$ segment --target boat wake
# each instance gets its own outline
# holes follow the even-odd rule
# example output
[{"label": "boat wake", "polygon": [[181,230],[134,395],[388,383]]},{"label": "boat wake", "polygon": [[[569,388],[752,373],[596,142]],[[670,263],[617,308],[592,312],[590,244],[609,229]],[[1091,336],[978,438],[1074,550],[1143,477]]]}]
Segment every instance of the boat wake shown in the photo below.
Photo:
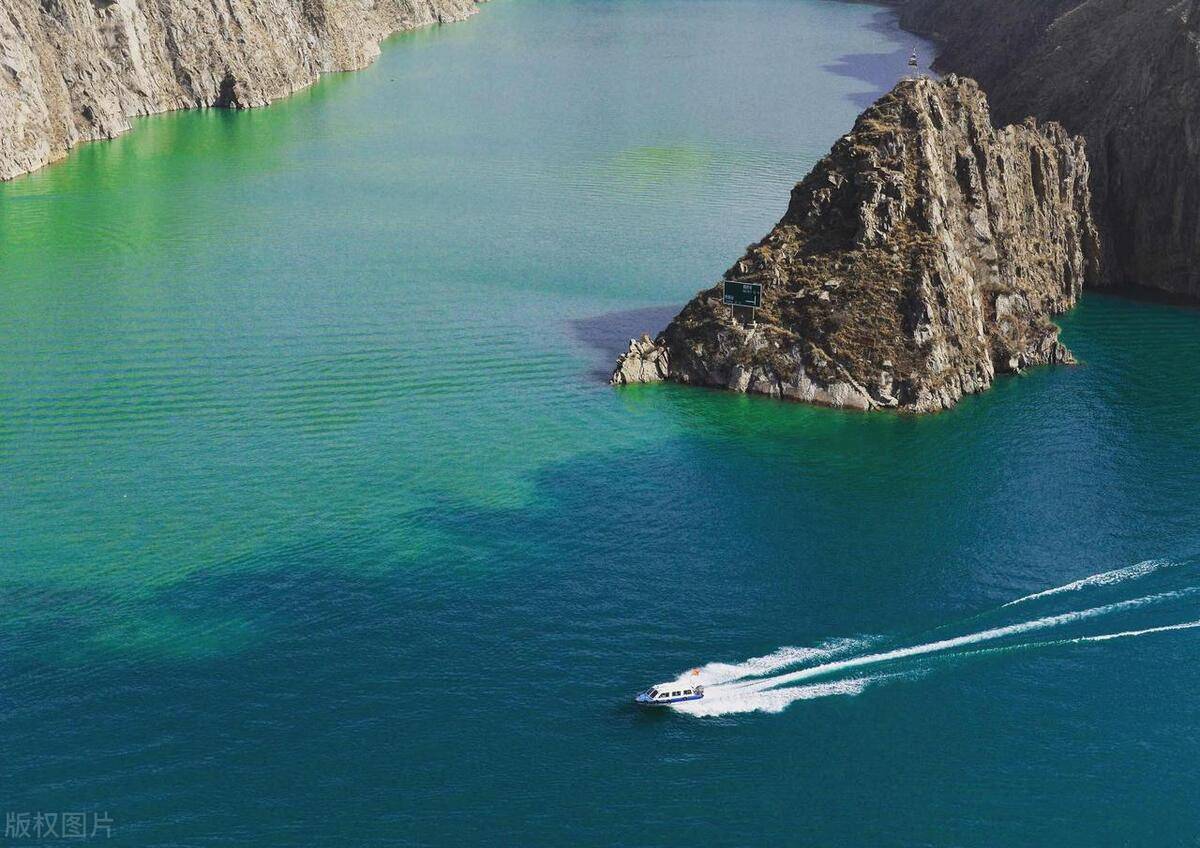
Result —
[{"label": "boat wake", "polygon": [[[1123,584],[1143,581],[1169,568],[1184,580],[1155,592],[1066,611],[1046,610],[1044,615],[989,627],[931,641],[887,647],[883,638],[836,639],[811,647],[788,647],[735,664],[713,662],[685,674],[680,680],[704,685],[704,699],[673,704],[671,709],[696,716],[715,716],[752,712],[778,713],[796,701],[839,695],[856,695],[881,682],[924,676],[938,665],[996,653],[1103,642],[1200,628],[1195,601],[1200,594],[1200,585],[1195,585],[1193,570],[1165,560],[1155,560],[1091,576],[1020,598],[960,622],[960,628],[986,618],[1007,616],[1016,605],[1056,603],[1066,593],[1110,592]],[[1098,620],[1138,617],[1148,613],[1165,614],[1177,619],[1170,623],[1148,623],[1100,632],[1076,632]],[[1053,639],[1028,639],[1045,631],[1068,631],[1071,635]],[[941,631],[955,627],[952,623],[935,629]]]},{"label": "boat wake", "polygon": [[1056,587],[1028,595],[1006,603],[1003,607],[1010,607],[1059,594],[1076,591],[1090,587],[1113,585],[1146,576],[1162,569],[1171,567],[1176,564],[1169,560],[1160,560],[1145,561],[1123,568],[1096,574]]}]

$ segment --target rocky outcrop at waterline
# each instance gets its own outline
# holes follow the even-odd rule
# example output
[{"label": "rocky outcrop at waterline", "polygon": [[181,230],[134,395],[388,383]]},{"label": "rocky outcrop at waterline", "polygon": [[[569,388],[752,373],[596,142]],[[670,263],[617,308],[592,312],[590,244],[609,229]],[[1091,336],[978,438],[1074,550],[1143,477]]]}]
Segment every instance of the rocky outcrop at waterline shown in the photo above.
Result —
[{"label": "rocky outcrop at waterline", "polygon": [[476,10],[473,0],[122,0],[5,0],[0,15],[0,179],[7,179],[58,159],[79,142],[113,137],[129,129],[130,117],[198,106],[250,107],[263,105],[313,83],[322,72],[358,69],[370,63],[379,53],[378,41],[396,31],[465,18]]},{"label": "rocky outcrop at waterline", "polygon": [[1091,212],[1085,143],[1054,124],[1027,123],[994,129],[985,96],[975,82],[951,76],[944,81],[906,80],[872,106],[794,190],[784,219],[727,272],[726,279],[763,284],[763,304],[753,324],[732,319],[720,285],[697,295],[655,340],[633,341],[613,375],[613,383],[653,382],[662,379],[858,409],[894,408],[915,412],[937,411],[989,386],[996,375],[1038,365],[1073,361],[1049,316],[1073,307],[1082,287],[1099,279],[1099,246]]},{"label": "rocky outcrop at waterline", "polygon": [[939,41],[937,68],[971,75],[987,89],[998,121],[1020,120],[1027,115],[1060,122],[1071,132],[1082,134],[1088,142],[1093,168],[1092,188],[1097,220],[1106,249],[1104,285],[1152,288],[1200,301],[1200,0],[889,0],[899,7],[902,26]]}]

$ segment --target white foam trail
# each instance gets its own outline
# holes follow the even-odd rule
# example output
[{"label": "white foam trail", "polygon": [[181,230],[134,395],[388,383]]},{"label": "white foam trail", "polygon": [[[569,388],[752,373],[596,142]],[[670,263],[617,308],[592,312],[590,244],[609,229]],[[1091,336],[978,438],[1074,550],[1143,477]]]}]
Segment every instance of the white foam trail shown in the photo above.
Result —
[{"label": "white foam trail", "polygon": [[[1077,622],[1108,614],[1137,608],[1160,601],[1187,596],[1200,590],[1200,586],[1113,603],[1080,611],[1070,612],[933,642],[821,664],[797,671],[743,683],[733,682],[725,686],[751,691],[773,688],[802,680],[893,660],[942,652],[964,646]],[[711,693],[706,689],[705,700]]]},{"label": "white foam trail", "polygon": [[1083,643],[1100,642],[1160,633],[1200,628],[1200,620],[1181,623],[1112,633],[1081,636],[1063,639],[1021,643],[1002,647],[988,648],[953,654],[954,659],[966,659],[1008,652],[1074,645]]},{"label": "white foam trail", "polygon": [[[796,701],[833,696],[854,696],[860,694],[870,685],[896,679],[910,679],[922,675],[926,670],[916,670],[905,673],[868,676],[813,684],[762,689],[743,686],[719,686],[707,693],[704,699],[672,705],[677,711],[699,717],[709,717],[750,712],[779,713]],[[1028,643],[999,648],[987,649],[956,655],[960,657],[972,657],[1010,650],[1041,648],[1098,642],[1192,629],[1200,629],[1200,619],[1176,624],[1048,641]]]},{"label": "white foam trail", "polygon": [[1181,630],[1200,628],[1200,620],[1182,623],[1113,633],[1079,637],[1063,641],[1071,643],[1097,642]]},{"label": "white foam trail", "polygon": [[[750,712],[779,713],[796,701],[833,696],[856,696],[873,684],[898,679],[912,679],[926,673],[925,668],[900,673],[875,675],[797,686],[784,686],[775,678],[767,688],[747,685],[718,686],[706,691],[704,699],[672,705],[676,711],[698,717],[711,717]],[[1176,624],[1065,639],[1021,644],[957,654],[958,657],[972,657],[1010,650],[1040,648],[1106,641],[1191,629],[1200,629],[1200,619]],[[900,652],[889,652],[862,658],[876,661]],[[844,667],[849,663],[834,663],[808,670],[824,669],[826,674],[834,664]],[[1108,608],[1100,607],[1083,612],[1098,614]],[[1147,602],[1165,596],[1150,596],[1137,602]]]},{"label": "white foam trail", "polygon": [[764,656],[751,658],[743,662],[734,664],[715,662],[699,667],[699,674],[693,674],[690,670],[683,673],[673,682],[697,684],[708,686],[721,684],[743,679],[766,676],[786,668],[823,660],[864,648],[871,644],[867,639],[832,639],[813,647],[796,647],[786,646]]},{"label": "white foam trail", "polygon": [[1162,568],[1174,565],[1171,561],[1161,559],[1144,561],[1130,566],[1089,576],[1063,585],[1034,593],[1003,604],[1001,609],[1042,598],[1067,592],[1076,591],[1088,587],[1113,585],[1150,574]]},{"label": "white foam trail", "polygon": [[699,717],[709,717],[750,712],[779,713],[796,701],[838,695],[851,696],[859,694],[871,684],[886,676],[858,678],[808,685],[756,691],[748,691],[718,687],[717,691],[706,690],[704,699],[671,705],[676,711]]},{"label": "white foam trail", "polygon": [[[947,652],[966,646],[1061,626],[1198,593],[1200,585],[993,628],[951,638],[870,654],[853,655],[841,660],[832,658],[862,651],[878,639],[834,639],[814,647],[783,647],[774,652],[739,663],[710,663],[680,676],[677,682],[705,685],[705,698],[672,705],[676,711],[697,716],[712,716],[757,711],[778,713],[795,701],[838,695],[855,696],[877,681],[925,674],[927,668],[833,680],[798,686],[788,684],[894,660]],[[1095,586],[1108,586],[1143,577],[1161,569],[1178,565],[1168,560],[1148,560],[1127,567],[1091,576],[1007,602],[1001,609],[1042,598]],[[953,656],[968,657],[1003,651],[1105,641],[1182,630],[1200,628],[1200,620],[1119,632],[956,652]],[[803,666],[794,672],[775,673],[796,666]]]}]

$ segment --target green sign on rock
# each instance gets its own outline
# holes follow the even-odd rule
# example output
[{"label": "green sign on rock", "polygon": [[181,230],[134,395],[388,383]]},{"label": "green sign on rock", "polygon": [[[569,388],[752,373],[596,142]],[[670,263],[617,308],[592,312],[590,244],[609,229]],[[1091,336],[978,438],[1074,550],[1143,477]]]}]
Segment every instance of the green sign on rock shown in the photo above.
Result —
[{"label": "green sign on rock", "polygon": [[762,285],[758,283],[749,283],[725,280],[724,285],[723,301],[724,305],[757,308],[761,308],[762,298]]}]

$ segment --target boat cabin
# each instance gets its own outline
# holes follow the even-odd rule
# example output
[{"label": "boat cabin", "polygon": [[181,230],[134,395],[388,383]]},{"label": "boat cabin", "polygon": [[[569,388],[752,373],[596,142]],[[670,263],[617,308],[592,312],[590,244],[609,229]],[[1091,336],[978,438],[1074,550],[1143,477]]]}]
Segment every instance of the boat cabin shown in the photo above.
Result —
[{"label": "boat cabin", "polygon": [[656,704],[668,704],[698,699],[703,697],[703,686],[677,682],[659,684],[639,694],[636,699],[637,703],[649,705]]}]

